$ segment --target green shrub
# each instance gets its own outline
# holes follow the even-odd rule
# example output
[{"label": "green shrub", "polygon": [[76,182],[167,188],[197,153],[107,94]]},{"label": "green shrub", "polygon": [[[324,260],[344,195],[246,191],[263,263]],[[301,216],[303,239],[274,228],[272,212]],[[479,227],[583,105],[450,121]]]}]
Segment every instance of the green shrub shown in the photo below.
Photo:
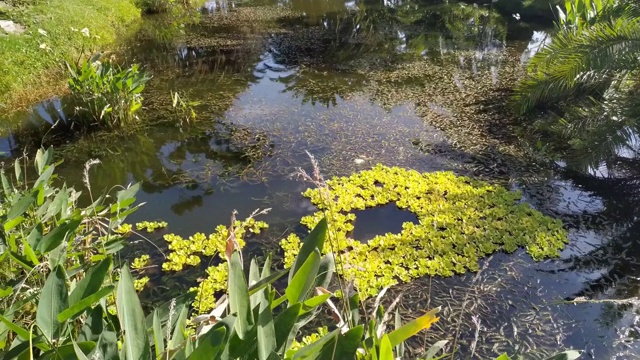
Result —
[{"label": "green shrub", "polygon": [[[99,285],[93,284],[94,276],[110,274],[111,256],[124,246],[125,239],[112,232],[137,208],[134,204],[137,186],[121,190],[114,199],[104,196],[93,199],[90,206],[80,207],[76,204],[81,193],[67,186],[54,186],[56,164],[51,163],[52,149],[45,151],[39,150],[35,159],[35,177],[31,178],[33,172],[16,160],[13,171],[14,176],[9,176],[4,168],[0,169],[0,178],[2,185],[0,192],[0,293],[0,350],[10,349],[15,353],[16,346],[28,347],[27,341],[34,333],[33,344],[45,353],[50,350],[54,339],[74,334],[75,319],[82,315],[82,305],[90,300],[96,302],[110,293],[106,290],[101,290]],[[70,294],[65,295],[66,307],[53,300],[54,295],[58,294],[67,281],[71,283]],[[64,318],[53,318],[52,311]],[[84,171],[87,178],[91,162]],[[31,324],[37,324],[37,329],[29,328]]]},{"label": "green shrub", "polygon": [[88,126],[97,125],[112,128],[134,126],[138,118],[135,113],[142,107],[142,93],[149,78],[147,74],[139,69],[139,65],[135,64],[125,70],[109,61],[101,62],[97,59],[84,60],[80,65],[67,63],[69,71],[69,86],[77,111],[74,121]]}]

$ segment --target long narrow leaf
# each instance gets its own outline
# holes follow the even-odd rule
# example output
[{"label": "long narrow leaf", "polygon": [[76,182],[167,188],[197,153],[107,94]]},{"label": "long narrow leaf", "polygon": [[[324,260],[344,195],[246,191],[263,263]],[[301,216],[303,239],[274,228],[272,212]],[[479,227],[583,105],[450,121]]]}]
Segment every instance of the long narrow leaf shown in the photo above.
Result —
[{"label": "long narrow leaf", "polygon": [[146,360],[150,358],[150,351],[145,324],[145,320],[142,308],[134,287],[131,275],[126,264],[121,270],[120,278],[117,289],[116,303],[118,318],[124,334],[123,349],[125,360]]},{"label": "long narrow leaf", "polygon": [[239,252],[234,251],[229,262],[229,269],[228,286],[230,310],[232,314],[236,314],[237,318],[235,325],[235,328],[239,338],[243,340],[251,324],[253,324],[253,315],[250,309],[248,288],[247,285],[242,268]]},{"label": "long narrow leaf", "polygon": [[395,330],[388,335],[391,346],[394,347],[405,341],[422,330],[430,328],[432,324],[436,322],[439,318],[435,315],[440,311],[440,308],[435,308],[428,312],[424,315],[404,325],[400,328]]},{"label": "long narrow leaf", "polygon": [[72,305],[68,308],[61,312],[57,317],[59,322],[63,322],[81,313],[95,304],[101,299],[112,293],[115,288],[113,285],[109,285],[86,297]]},{"label": "long narrow leaf", "polygon": [[69,304],[72,306],[84,298],[97,292],[101,287],[111,266],[111,258],[107,257],[102,261],[88,270],[84,278],[78,282],[69,296]]},{"label": "long narrow leaf", "polygon": [[298,272],[293,277],[289,283],[285,291],[285,294],[290,304],[301,302],[306,298],[307,294],[313,285],[319,268],[320,258],[318,250],[314,249],[308,256],[304,264],[301,265]]},{"label": "long narrow leaf", "polygon": [[308,257],[316,250],[322,252],[327,233],[327,221],[324,217],[314,228],[308,236],[303,240],[303,244],[291,268],[289,275],[289,283],[299,270],[306,262]]},{"label": "long narrow leaf", "polygon": [[222,352],[225,344],[226,334],[226,328],[222,326],[216,329],[213,329],[208,332],[199,340],[197,348],[187,357],[187,360],[206,360],[217,359],[217,355]]}]

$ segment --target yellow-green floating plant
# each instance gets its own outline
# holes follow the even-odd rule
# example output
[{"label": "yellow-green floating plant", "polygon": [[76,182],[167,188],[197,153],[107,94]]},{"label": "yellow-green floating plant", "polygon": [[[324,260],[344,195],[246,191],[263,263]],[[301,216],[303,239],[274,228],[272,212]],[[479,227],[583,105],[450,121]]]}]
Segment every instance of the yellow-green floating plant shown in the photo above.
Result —
[{"label": "yellow-green floating plant", "polygon": [[[329,226],[329,238],[323,251],[341,254],[341,275],[353,281],[363,296],[372,296],[385,287],[426,275],[450,276],[479,269],[479,258],[498,251],[512,252],[523,246],[535,260],[557,256],[568,240],[561,221],[544,215],[524,203],[520,203],[520,193],[448,172],[421,173],[413,170],[377,165],[372,169],[327,181],[327,188],[309,189],[302,194],[318,207],[317,213],[302,218],[301,223],[311,229],[326,215]],[[409,210],[418,217],[419,223],[405,222],[400,233],[379,235],[365,243],[350,237],[356,217],[353,211],[376,207],[394,202],[399,208]],[[301,245],[300,239],[295,235],[291,235],[280,243],[285,252],[285,265],[290,266]]]},{"label": "yellow-green floating plant", "polygon": [[[168,234],[163,237],[167,241],[170,252],[162,266],[163,271],[180,271],[186,266],[194,266],[199,265],[203,256],[208,257],[219,255],[223,262],[207,268],[207,276],[197,287],[190,289],[197,292],[193,307],[201,313],[211,310],[215,304],[215,294],[226,289],[228,270],[225,257],[225,252],[228,233],[227,227],[221,224],[215,228],[213,233],[208,236],[202,233],[197,233],[186,239],[174,234]],[[245,245],[244,237],[249,233],[257,234],[269,226],[265,222],[257,221],[253,218],[249,218],[243,221],[236,221],[234,227],[236,240],[241,248]]]},{"label": "yellow-green floating plant", "polygon": [[136,228],[138,231],[145,230],[148,232],[153,232],[158,229],[165,228],[168,226],[167,222],[163,221],[145,221],[137,223],[136,224]]}]

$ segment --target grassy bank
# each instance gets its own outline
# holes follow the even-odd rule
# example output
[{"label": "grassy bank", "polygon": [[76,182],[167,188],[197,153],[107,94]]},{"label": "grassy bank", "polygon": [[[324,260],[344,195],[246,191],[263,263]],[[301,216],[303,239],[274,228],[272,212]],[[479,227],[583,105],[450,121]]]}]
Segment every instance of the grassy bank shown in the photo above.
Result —
[{"label": "grassy bank", "polygon": [[9,2],[7,7],[0,8],[0,19],[11,20],[24,26],[26,31],[19,35],[0,35],[0,104],[0,111],[6,111],[20,108],[35,101],[57,94],[66,86],[63,80],[64,69],[60,59],[76,56],[84,49],[103,50],[105,46],[112,43],[121,35],[132,29],[132,25],[140,16],[140,11],[131,0],[22,0]]}]

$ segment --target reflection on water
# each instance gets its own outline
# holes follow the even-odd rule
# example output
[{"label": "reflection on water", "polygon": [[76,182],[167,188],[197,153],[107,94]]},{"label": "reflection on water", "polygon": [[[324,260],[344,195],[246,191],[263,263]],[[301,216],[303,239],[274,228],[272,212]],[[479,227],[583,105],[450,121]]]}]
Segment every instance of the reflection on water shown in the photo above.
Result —
[{"label": "reflection on water", "polygon": [[[203,24],[187,29],[189,36],[169,41],[147,37],[125,57],[144,63],[154,76],[148,88],[146,116],[163,124],[129,135],[90,134],[69,148],[60,176],[68,183],[81,187],[80,173],[85,160],[98,157],[103,163],[92,169],[91,183],[96,193],[127,182],[143,182],[139,200],[148,203],[130,220],[159,219],[169,221],[170,231],[187,236],[197,231],[210,232],[217,224],[226,224],[233,208],[245,216],[256,208],[273,207],[266,219],[274,228],[254,249],[271,248],[284,232],[301,230],[297,220],[315,209],[300,194],[307,186],[288,177],[297,166],[308,166],[307,150],[317,156],[326,175],[345,175],[379,162],[425,171],[450,170],[473,176],[479,154],[457,150],[451,135],[438,129],[404,93],[425,93],[427,110],[452,124],[468,114],[458,103],[445,101],[469,92],[487,75],[489,84],[498,84],[506,70],[517,68],[545,42],[545,33],[535,31],[529,43],[507,43],[506,21],[488,7],[439,1],[387,0],[376,1],[292,0],[255,8],[226,1],[208,1]],[[446,338],[461,319],[460,346],[468,351],[476,330],[472,316],[479,316],[482,355],[518,349],[573,347],[591,350],[595,358],[621,358],[636,353],[636,307],[626,304],[557,305],[555,301],[583,297],[624,299],[637,296],[640,289],[640,175],[637,128],[606,123],[600,134],[609,141],[595,145],[596,137],[583,140],[583,153],[557,150],[558,170],[535,175],[502,172],[497,163],[483,162],[481,172],[523,191],[524,199],[543,212],[562,218],[570,232],[571,242],[560,260],[536,264],[523,254],[495,256],[482,273],[449,279],[427,279],[393,289],[406,291],[405,307],[414,310],[443,304],[442,331],[433,332],[434,337]],[[190,100],[201,101],[196,122],[177,128],[171,118],[169,92],[183,90]],[[363,213],[356,228],[366,238],[379,232],[396,231],[392,226],[409,219],[383,208],[381,215]],[[32,147],[52,141],[55,131],[37,126],[36,141],[25,142],[27,126],[0,140],[0,150],[19,155],[27,142]],[[64,101],[54,100],[39,104],[24,122],[38,125],[67,121]],[[413,64],[447,70],[451,77],[437,77],[418,68],[401,78],[386,70]],[[467,293],[477,302],[476,312],[461,310]],[[384,80],[394,85],[393,92],[379,84]],[[519,52],[514,59],[504,55],[514,48]]]}]

